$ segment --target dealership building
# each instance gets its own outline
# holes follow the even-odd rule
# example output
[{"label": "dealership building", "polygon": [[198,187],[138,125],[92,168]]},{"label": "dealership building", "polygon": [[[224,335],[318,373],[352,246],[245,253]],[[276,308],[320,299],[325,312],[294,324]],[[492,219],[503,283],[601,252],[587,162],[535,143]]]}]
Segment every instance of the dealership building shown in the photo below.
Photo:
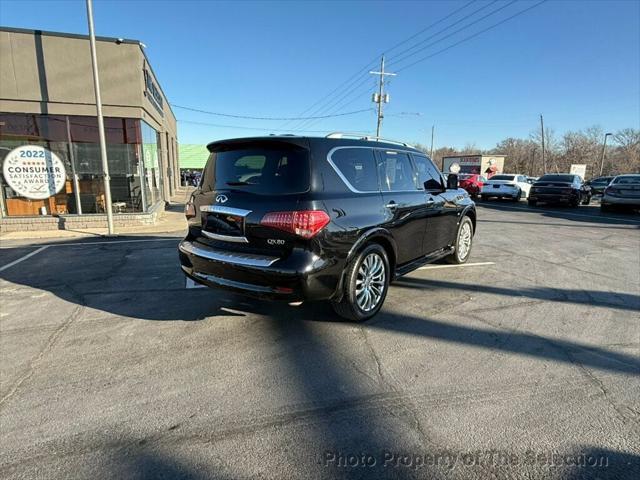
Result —
[{"label": "dealership building", "polygon": [[[442,172],[447,173],[451,171],[456,171],[463,174],[475,174],[482,175],[488,178],[496,174],[503,173],[505,159],[506,155],[489,155],[475,154],[473,155],[460,155],[444,156],[442,162]],[[450,168],[455,165],[456,166],[454,170]]]},{"label": "dealership building", "polygon": [[[97,121],[89,36],[10,28],[0,28],[0,161],[2,165],[0,208],[0,230],[5,231],[87,228],[106,227],[106,200]],[[178,147],[176,119],[145,54],[144,45],[138,41],[97,36],[97,53],[109,170],[111,200],[115,227],[155,222],[179,183]]]}]

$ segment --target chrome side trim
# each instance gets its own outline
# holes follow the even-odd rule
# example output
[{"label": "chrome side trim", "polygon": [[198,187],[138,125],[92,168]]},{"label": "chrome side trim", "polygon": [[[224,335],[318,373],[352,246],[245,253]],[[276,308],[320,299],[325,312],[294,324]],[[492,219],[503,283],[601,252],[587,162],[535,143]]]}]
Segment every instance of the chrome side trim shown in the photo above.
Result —
[{"label": "chrome side trim", "polygon": [[267,267],[276,262],[279,258],[246,253],[225,252],[208,247],[198,246],[191,242],[185,240],[180,244],[179,248],[182,252],[206,259],[238,265],[257,267]]},{"label": "chrome side trim", "polygon": [[240,209],[231,207],[227,207],[218,205],[205,205],[200,207],[201,212],[218,213],[245,217],[251,213],[251,210]]},{"label": "chrome side trim", "polygon": [[238,243],[249,243],[248,239],[243,236],[231,236],[218,234],[206,231],[207,230],[202,229],[201,232],[206,237],[216,240],[231,242]]}]

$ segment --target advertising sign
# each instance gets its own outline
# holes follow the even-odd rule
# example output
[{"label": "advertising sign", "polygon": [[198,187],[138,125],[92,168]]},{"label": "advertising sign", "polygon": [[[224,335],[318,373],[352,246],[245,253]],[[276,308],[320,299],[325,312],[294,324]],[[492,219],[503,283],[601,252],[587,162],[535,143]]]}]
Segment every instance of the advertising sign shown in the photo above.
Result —
[{"label": "advertising sign", "polygon": [[570,168],[570,173],[572,174],[579,175],[584,181],[584,179],[586,175],[586,171],[587,165],[585,164],[572,164]]},{"label": "advertising sign", "polygon": [[56,154],[38,145],[25,145],[16,148],[10,152],[4,160],[3,173],[6,183],[19,195],[31,199],[46,199],[62,190],[66,181],[66,174],[64,164]]}]

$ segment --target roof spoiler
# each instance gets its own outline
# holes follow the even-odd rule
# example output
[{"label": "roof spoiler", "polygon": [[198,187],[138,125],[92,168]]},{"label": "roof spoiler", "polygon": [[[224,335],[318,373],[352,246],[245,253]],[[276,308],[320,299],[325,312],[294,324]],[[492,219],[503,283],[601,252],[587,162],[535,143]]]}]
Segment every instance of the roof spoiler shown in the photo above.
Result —
[{"label": "roof spoiler", "polygon": [[407,147],[416,148],[411,145],[405,142],[383,138],[384,137],[364,135],[360,133],[334,132],[328,134],[325,138],[355,138],[360,140],[369,141],[376,141],[389,143],[401,145]]}]

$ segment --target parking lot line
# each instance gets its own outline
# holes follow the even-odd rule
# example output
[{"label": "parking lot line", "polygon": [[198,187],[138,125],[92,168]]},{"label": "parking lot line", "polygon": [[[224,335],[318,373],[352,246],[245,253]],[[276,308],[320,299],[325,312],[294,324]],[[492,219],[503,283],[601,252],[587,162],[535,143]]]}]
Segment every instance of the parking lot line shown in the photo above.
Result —
[{"label": "parking lot line", "polygon": [[[628,221],[636,223],[640,223],[640,220],[637,220],[620,217],[611,217],[598,215],[588,214],[583,214],[563,211],[562,214],[570,216],[585,217],[597,219],[603,219],[623,221]],[[557,210],[542,209],[538,208],[534,209],[530,208],[514,206],[500,205],[497,210],[504,209],[520,210],[533,213],[540,212],[547,212],[556,213],[559,211]],[[479,203],[478,206],[483,207],[483,203]]]},{"label": "parking lot line", "polygon": [[35,250],[1,267],[0,268],[0,272],[1,272],[27,259],[31,257],[48,248],[48,244]]},{"label": "parking lot line", "polygon": [[418,270],[436,269],[447,268],[464,267],[479,266],[490,265],[494,265],[496,262],[477,262],[475,263],[459,264],[437,265],[431,265],[420,267],[419,266]]},{"label": "parking lot line", "polygon": [[[110,240],[90,242],[78,242],[64,243],[50,244],[44,245],[48,247],[78,246],[91,245],[112,244],[133,243],[148,242],[171,241],[178,241],[183,237],[176,237],[174,238],[143,239],[135,240]],[[18,246],[4,246],[0,248],[1,249],[6,249],[21,248]],[[25,245],[22,247],[28,247],[34,245]]]}]

